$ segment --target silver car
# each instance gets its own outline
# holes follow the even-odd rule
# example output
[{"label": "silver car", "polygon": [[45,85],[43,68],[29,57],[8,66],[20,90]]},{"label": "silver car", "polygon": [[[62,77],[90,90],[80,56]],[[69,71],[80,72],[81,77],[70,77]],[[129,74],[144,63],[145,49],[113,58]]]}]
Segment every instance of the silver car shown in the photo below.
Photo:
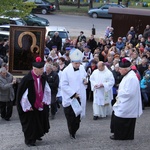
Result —
[{"label": "silver car", "polygon": [[109,14],[108,11],[109,7],[124,8],[126,7],[123,5],[119,5],[115,3],[108,3],[110,4],[105,4],[99,7],[93,8],[88,11],[88,15],[94,18],[102,17],[103,18],[112,18],[112,14]]},{"label": "silver car", "polygon": [[50,36],[51,39],[56,31],[59,32],[59,35],[62,39],[62,47],[64,44],[66,39],[70,39],[69,32],[65,27],[61,26],[46,26],[46,36]]}]

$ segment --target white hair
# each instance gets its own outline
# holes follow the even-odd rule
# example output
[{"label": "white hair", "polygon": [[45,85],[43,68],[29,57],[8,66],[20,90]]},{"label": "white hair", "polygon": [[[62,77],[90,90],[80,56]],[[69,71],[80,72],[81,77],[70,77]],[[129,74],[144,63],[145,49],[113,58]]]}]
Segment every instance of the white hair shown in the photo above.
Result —
[{"label": "white hair", "polygon": [[53,69],[53,65],[51,64],[46,64],[46,68],[47,67],[51,69]]},{"label": "white hair", "polygon": [[4,73],[7,72],[6,68],[5,67],[1,67],[0,69],[0,73]]},{"label": "white hair", "polygon": [[115,68],[118,68],[119,67],[119,63],[118,62],[115,66]]}]

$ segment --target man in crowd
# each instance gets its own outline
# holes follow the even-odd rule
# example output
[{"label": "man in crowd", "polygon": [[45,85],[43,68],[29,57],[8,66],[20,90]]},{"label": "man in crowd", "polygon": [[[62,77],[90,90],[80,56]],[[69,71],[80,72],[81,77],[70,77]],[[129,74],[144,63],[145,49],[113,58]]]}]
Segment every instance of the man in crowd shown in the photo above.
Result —
[{"label": "man in crowd", "polygon": [[91,88],[93,92],[94,97],[93,106],[93,116],[94,114],[93,120],[97,120],[99,116],[103,118],[106,117],[106,116],[111,114],[110,104],[112,99],[113,99],[112,88],[114,84],[114,78],[112,72],[105,66],[104,62],[100,61],[98,64],[98,69],[94,70],[94,71],[90,77],[91,87]]},{"label": "man in crowd", "polygon": [[8,56],[6,55],[7,53],[7,51],[9,47],[8,43],[9,44],[8,40],[5,41],[1,36],[0,38],[0,58],[4,60],[3,61],[7,63],[8,61]]},{"label": "man in crowd", "polygon": [[86,36],[85,36],[83,31],[81,31],[80,34],[77,39],[76,43],[84,41],[86,42]]},{"label": "man in crowd", "polygon": [[5,67],[1,67],[3,68],[0,68],[0,104],[1,118],[6,119],[4,120],[9,121],[11,116],[12,116],[13,107],[14,93],[13,85],[17,82],[15,81],[17,80],[13,79],[13,75],[8,72]]},{"label": "man in crowd", "polygon": [[[70,55],[71,63],[63,70],[61,78],[62,97],[62,104],[64,108],[64,112],[67,120],[68,129],[70,134],[71,139],[75,139],[76,137],[76,132],[79,128],[81,120],[80,121],[81,117],[85,116],[86,98],[86,85],[87,83],[85,79],[86,79],[86,72],[84,68],[81,64],[82,58],[82,53],[80,50],[73,48],[70,53]],[[75,100],[73,99],[77,99],[81,105],[82,109],[82,113],[76,117],[74,112],[71,106],[71,102]]]},{"label": "man in crowd", "polygon": [[57,46],[57,50],[60,51],[61,51],[62,45],[62,39],[59,35],[59,32],[56,31],[53,36],[51,40],[52,45],[55,46],[53,45]]},{"label": "man in crowd", "polygon": [[85,67],[86,69],[89,63],[93,58],[93,54],[92,54],[89,46],[87,45],[82,49],[84,50],[82,54],[82,63]]},{"label": "man in crowd", "polygon": [[91,49],[91,53],[94,54],[94,51],[97,47],[97,41],[95,39],[93,33],[90,38],[87,42],[87,44],[90,48]]},{"label": "man in crowd", "polygon": [[23,132],[24,132],[25,144],[29,146],[36,146],[35,144],[36,140],[42,140],[42,136],[49,131],[50,126],[49,123],[49,107],[51,99],[51,91],[49,86],[44,77],[43,75],[42,77],[43,72],[43,68],[45,63],[40,57],[37,57],[35,62],[33,62],[33,68],[27,75],[23,77],[20,84],[19,85],[17,93],[17,107],[22,128]]},{"label": "man in crowd", "polygon": [[119,63],[119,72],[124,76],[119,85],[118,92],[116,100],[116,102],[113,106],[114,113],[113,122],[113,129],[110,130],[114,132],[114,135],[113,135],[109,137],[113,140],[133,140],[134,138],[134,133],[136,121],[136,118],[140,116],[142,113],[142,105],[140,88],[139,81],[134,71],[130,69],[131,63],[128,59],[129,58],[123,58]]},{"label": "man in crowd", "polygon": [[53,71],[53,65],[49,64],[47,64],[46,67],[46,72],[44,72],[44,74],[46,77],[48,83],[51,89],[51,119],[54,119],[55,117],[55,116],[57,109],[56,101],[56,97],[58,90],[59,81],[59,77],[57,73],[58,72]]}]

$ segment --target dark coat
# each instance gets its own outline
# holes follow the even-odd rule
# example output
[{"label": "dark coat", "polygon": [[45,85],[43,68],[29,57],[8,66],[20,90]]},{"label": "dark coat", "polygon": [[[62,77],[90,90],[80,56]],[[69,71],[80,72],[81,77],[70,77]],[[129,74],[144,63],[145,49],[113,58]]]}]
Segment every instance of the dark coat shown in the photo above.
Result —
[{"label": "dark coat", "polygon": [[6,47],[3,46],[4,43],[0,44],[0,56],[2,57],[6,56],[6,49],[7,51]]},{"label": "dark coat", "polygon": [[148,65],[143,66],[142,64],[141,64],[137,66],[137,68],[140,74],[141,78],[143,78],[144,72],[145,71],[148,69]]},{"label": "dark coat", "polygon": [[120,73],[121,72],[118,72],[115,70],[112,71],[115,81],[114,88],[115,86],[118,90],[119,84],[121,81],[123,77]]},{"label": "dark coat", "polygon": [[89,45],[92,53],[93,55],[94,51],[97,47],[97,41],[96,43],[95,39],[89,39],[87,43],[88,47]]},{"label": "dark coat", "polygon": [[115,81],[115,83],[113,87],[113,100],[111,102],[112,107],[114,105],[116,101],[117,91],[120,83],[123,77],[120,73],[121,72],[118,72],[115,70],[112,71]]},{"label": "dark coat", "polygon": [[47,47],[51,50],[52,50],[53,42],[51,40],[46,43],[46,47]]},{"label": "dark coat", "polygon": [[60,51],[61,51],[62,45],[62,38],[58,36],[56,36],[54,35],[51,40],[52,46],[55,46],[53,45],[57,46],[57,50]]},{"label": "dark coat", "polygon": [[148,30],[144,30],[143,36],[146,40],[150,34],[150,29]]},{"label": "dark coat", "polygon": [[3,42],[1,45],[0,43],[0,56],[3,60],[3,61],[7,63],[8,61],[8,57],[6,56],[6,52],[8,48],[7,44],[6,46],[3,46]]},{"label": "dark coat", "polygon": [[[42,136],[49,131],[50,126],[49,123],[49,106],[45,105],[44,104],[43,111],[40,111],[35,108],[34,105],[36,98],[35,90],[34,85],[34,81],[31,72],[30,72],[25,76],[23,77],[18,87],[16,100],[17,102],[17,108],[19,115],[20,120],[24,134],[26,140],[35,140],[40,137]],[[24,93],[26,90],[27,88],[28,90],[28,99],[33,109],[33,111],[29,111],[25,112],[22,110],[22,106],[21,106],[20,102]],[[41,79],[43,90],[44,91],[45,84],[46,80],[44,77],[41,77]]]},{"label": "dark coat", "polygon": [[78,35],[77,42],[77,43],[80,42],[85,41],[86,43],[86,37],[84,35],[80,35],[79,37]]},{"label": "dark coat", "polygon": [[57,72],[52,71],[49,75],[46,75],[46,72],[44,72],[44,75],[51,89],[51,97],[52,95],[51,99],[51,103],[54,103],[56,100],[56,95],[58,91],[59,81],[59,77],[57,73]]}]

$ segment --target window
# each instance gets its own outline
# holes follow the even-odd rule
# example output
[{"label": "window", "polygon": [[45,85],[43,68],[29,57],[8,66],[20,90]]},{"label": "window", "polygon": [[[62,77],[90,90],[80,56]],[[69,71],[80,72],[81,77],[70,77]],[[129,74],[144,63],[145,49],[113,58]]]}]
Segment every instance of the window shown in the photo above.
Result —
[{"label": "window", "polygon": [[103,6],[102,9],[108,9],[110,7],[106,6]]},{"label": "window", "polygon": [[0,33],[0,38],[4,39],[5,40],[9,38],[9,35],[6,35],[2,33]]},{"label": "window", "polygon": [[[57,31],[59,32],[59,36],[62,38],[68,38],[68,34],[67,33],[62,31]],[[50,31],[49,33],[48,31],[48,37],[49,35],[51,39],[56,31]]]},{"label": "window", "polygon": [[35,0],[35,3],[40,4],[42,3],[42,0]]}]

